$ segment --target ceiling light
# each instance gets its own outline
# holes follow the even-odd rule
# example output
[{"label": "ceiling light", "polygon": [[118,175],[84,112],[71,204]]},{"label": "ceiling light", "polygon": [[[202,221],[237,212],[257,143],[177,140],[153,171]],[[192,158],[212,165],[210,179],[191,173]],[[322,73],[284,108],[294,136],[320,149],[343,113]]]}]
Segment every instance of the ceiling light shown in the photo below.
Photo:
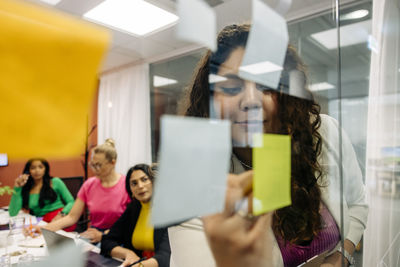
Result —
[{"label": "ceiling light", "polygon": [[310,90],[315,92],[316,91],[321,91],[325,90],[334,89],[335,87],[335,86],[329,83],[325,82],[321,82],[321,83],[312,84],[309,86]]},{"label": "ceiling light", "polygon": [[178,20],[177,16],[156,6],[142,0],[106,0],[84,14],[85,18],[94,22],[133,34],[142,36],[164,27],[171,25]]},{"label": "ceiling light", "polygon": [[257,75],[258,74],[273,72],[279,71],[283,69],[282,67],[273,63],[269,61],[265,61],[257,63],[243,66],[242,65],[239,69],[242,71],[247,72],[251,74]]},{"label": "ceiling light", "polygon": [[156,87],[160,87],[168,85],[175,84],[177,83],[177,80],[167,78],[155,75],[154,77],[153,75],[153,86]]},{"label": "ceiling light", "polygon": [[362,9],[358,10],[344,14],[340,16],[340,20],[348,20],[359,19],[364,17],[368,15],[369,13],[369,11],[365,9]]},{"label": "ceiling light", "polygon": [[110,100],[108,103],[108,107],[111,108],[112,108],[112,102]]},{"label": "ceiling light", "polygon": [[39,0],[41,1],[48,4],[52,5],[56,5],[60,2],[62,1],[60,0]]},{"label": "ceiling light", "polygon": [[[368,41],[368,37],[371,32],[371,26],[372,24],[370,19],[365,21],[359,22],[344,26],[340,28],[340,46],[343,47],[363,43]],[[311,38],[315,40],[326,48],[329,49],[337,49],[337,27],[332,29],[312,34]]]},{"label": "ceiling light", "polygon": [[208,79],[209,79],[209,83],[211,84],[219,82],[225,81],[228,79],[226,78],[225,77],[213,74],[209,74]]}]

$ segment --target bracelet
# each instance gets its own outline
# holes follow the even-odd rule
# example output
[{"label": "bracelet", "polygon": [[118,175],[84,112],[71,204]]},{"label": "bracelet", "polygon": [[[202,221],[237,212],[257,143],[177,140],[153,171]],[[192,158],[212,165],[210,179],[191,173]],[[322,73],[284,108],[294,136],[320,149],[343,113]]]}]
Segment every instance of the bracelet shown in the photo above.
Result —
[{"label": "bracelet", "polygon": [[344,249],[341,247],[339,247],[338,252],[339,252],[346,258],[349,263],[349,267],[354,266],[355,264],[355,260],[353,256]]},{"label": "bracelet", "polygon": [[138,267],[144,267],[143,263],[141,262],[139,262]]}]

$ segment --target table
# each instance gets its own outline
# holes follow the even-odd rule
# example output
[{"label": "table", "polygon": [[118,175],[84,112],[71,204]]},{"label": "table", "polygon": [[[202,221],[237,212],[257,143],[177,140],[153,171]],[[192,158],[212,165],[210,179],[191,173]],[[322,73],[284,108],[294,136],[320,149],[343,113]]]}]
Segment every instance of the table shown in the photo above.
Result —
[{"label": "table", "polygon": [[[35,261],[39,261],[43,259],[48,256],[48,252],[43,236],[41,235],[35,238],[25,237],[22,233],[22,229],[18,230],[11,235],[9,235],[9,230],[0,230],[0,256],[6,254],[10,254],[10,260],[12,265],[17,265],[20,257],[24,255],[29,254],[33,255]],[[92,251],[96,253],[100,253],[100,248],[93,245],[78,238],[78,234],[74,232],[69,233],[62,230],[56,232],[63,235],[73,239],[77,245],[81,245],[83,252]],[[9,220],[8,212],[1,210],[0,213],[0,224],[5,225],[4,222]],[[40,226],[48,224],[46,222],[40,221],[35,218],[30,220],[32,220],[32,225],[39,221],[38,225]],[[25,216],[29,218],[30,214],[20,214],[17,216]],[[6,242],[5,243],[5,239],[9,240],[8,246],[4,246]]]}]

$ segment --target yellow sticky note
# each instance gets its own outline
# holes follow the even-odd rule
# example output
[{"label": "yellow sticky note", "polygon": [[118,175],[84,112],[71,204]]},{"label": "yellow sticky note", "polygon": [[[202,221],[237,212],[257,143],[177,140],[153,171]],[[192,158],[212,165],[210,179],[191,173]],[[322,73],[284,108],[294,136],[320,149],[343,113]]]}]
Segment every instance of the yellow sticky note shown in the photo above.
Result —
[{"label": "yellow sticky note", "polygon": [[0,7],[0,118],[0,150],[11,158],[23,158],[37,156],[59,158],[80,155],[84,150],[88,112],[97,84],[97,75],[110,39],[109,31],[65,14],[29,3],[15,0],[0,0]]},{"label": "yellow sticky note", "polygon": [[263,145],[260,147],[253,148],[253,168],[254,172],[253,183],[253,214],[258,215],[273,210],[278,209],[291,204],[291,141],[289,136],[285,135],[267,134],[263,134],[262,137]]}]

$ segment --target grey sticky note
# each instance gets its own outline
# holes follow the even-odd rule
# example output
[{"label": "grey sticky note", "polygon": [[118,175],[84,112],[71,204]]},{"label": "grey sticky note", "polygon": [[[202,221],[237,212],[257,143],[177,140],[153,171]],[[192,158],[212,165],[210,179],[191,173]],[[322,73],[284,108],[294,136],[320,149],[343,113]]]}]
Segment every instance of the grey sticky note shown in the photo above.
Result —
[{"label": "grey sticky note", "polygon": [[161,142],[159,174],[155,182],[152,203],[152,223],[156,226],[163,226],[175,223],[194,217],[223,211],[226,186],[226,181],[230,162],[231,146],[230,122],[223,120],[215,120],[185,117],[169,116],[162,116],[161,123]]},{"label": "grey sticky note", "polygon": [[274,9],[275,9],[276,13],[277,12],[283,16],[288,12],[292,4],[292,0],[279,0],[279,1],[276,5]]},{"label": "grey sticky note", "polygon": [[72,266],[81,267],[85,266],[85,259],[86,255],[82,251],[81,247],[74,244],[63,244],[47,258],[42,261],[32,263],[30,266],[35,267],[55,267],[53,266],[62,267],[68,267]]},{"label": "grey sticky note", "polygon": [[285,19],[275,11],[269,7],[260,0],[253,0],[252,11],[252,25],[247,44],[244,57],[239,70],[239,76],[244,79],[252,81],[277,90],[282,70],[288,43],[288,32]]},{"label": "grey sticky note", "polygon": [[178,3],[178,7],[177,7],[179,19],[177,27],[177,37],[186,41],[190,41],[204,45],[214,51],[216,50],[216,16],[214,11],[205,1],[201,0],[179,0]]}]

